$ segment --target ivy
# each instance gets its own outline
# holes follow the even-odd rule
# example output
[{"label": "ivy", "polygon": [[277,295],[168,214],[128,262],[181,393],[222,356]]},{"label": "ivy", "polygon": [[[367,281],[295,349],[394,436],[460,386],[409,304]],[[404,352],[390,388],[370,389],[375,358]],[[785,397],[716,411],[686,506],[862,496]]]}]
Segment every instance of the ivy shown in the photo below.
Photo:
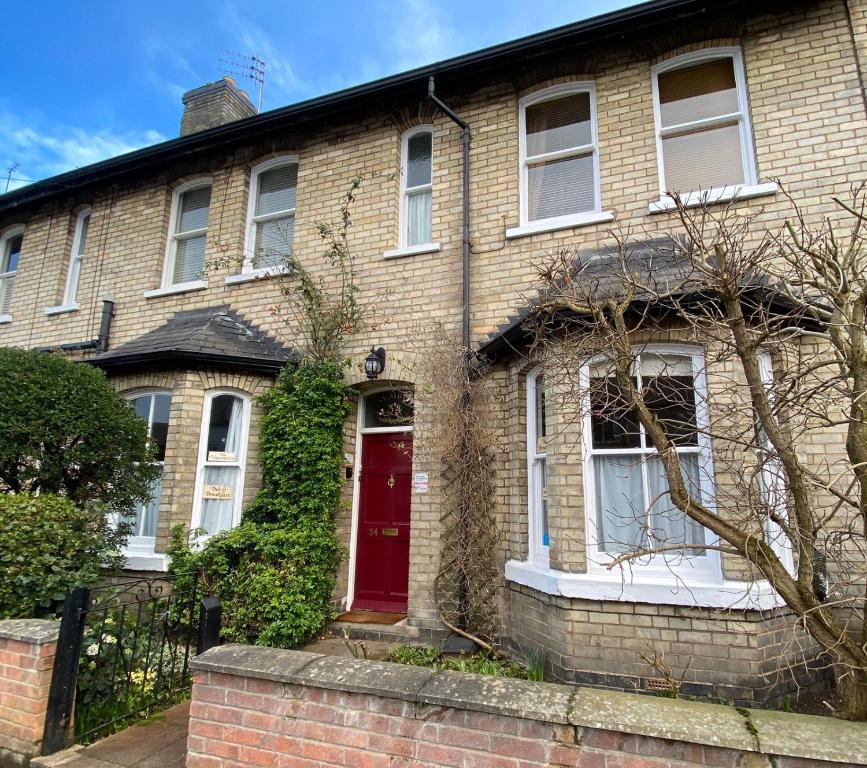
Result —
[{"label": "ivy", "polygon": [[344,421],[349,412],[347,389],[342,377],[342,364],[332,359],[284,369],[274,388],[261,399],[265,411],[262,421],[260,445],[263,485],[239,527],[211,538],[199,552],[187,545],[182,526],[175,529],[169,553],[179,589],[185,589],[191,573],[198,573],[206,590],[222,600],[223,640],[277,647],[298,647],[316,636],[331,619],[336,570],[344,554],[336,534],[335,515],[340,503]]}]

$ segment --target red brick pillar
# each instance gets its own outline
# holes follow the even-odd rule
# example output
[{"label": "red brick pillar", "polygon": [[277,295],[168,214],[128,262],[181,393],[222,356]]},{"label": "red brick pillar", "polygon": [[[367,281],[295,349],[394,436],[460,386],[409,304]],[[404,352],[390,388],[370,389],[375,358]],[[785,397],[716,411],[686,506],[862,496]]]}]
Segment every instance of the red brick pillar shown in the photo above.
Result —
[{"label": "red brick pillar", "polygon": [[59,622],[45,620],[0,620],[0,768],[27,765],[31,757],[40,753],[46,715],[47,703],[58,636]]}]

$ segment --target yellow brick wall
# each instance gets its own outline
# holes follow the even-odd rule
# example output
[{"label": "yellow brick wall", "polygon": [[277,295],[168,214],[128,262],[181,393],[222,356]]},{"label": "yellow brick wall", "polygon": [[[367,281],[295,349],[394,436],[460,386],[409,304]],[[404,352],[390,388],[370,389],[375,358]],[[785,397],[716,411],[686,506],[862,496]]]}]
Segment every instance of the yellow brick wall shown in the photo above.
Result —
[{"label": "yellow brick wall", "polygon": [[[386,346],[390,358],[384,377],[413,382],[412,366],[399,363],[422,343],[433,319],[441,321],[449,333],[459,332],[461,280],[461,135],[451,122],[420,97],[388,112],[360,112],[354,123],[334,123],[310,133],[298,127],[227,154],[179,161],[175,167],[59,199],[49,205],[3,214],[0,229],[19,222],[27,225],[11,309],[12,322],[0,325],[0,344],[33,347],[95,338],[103,296],[117,302],[111,345],[116,347],[167,321],[177,311],[225,304],[290,345],[294,335],[270,311],[281,302],[279,278],[226,286],[224,277],[240,270],[251,167],[271,157],[291,153],[300,156],[295,247],[300,259],[313,271],[323,271],[316,221],[335,221],[341,196],[357,173],[370,174],[357,197],[350,234],[363,300],[376,303],[372,327],[351,340],[352,383],[362,383],[361,362],[372,344]],[[865,105],[845,3],[828,0],[779,16],[764,16],[739,25],[737,34],[703,40],[697,29],[672,30],[670,41],[653,41],[639,50],[611,44],[591,55],[517,68],[511,76],[492,77],[487,86],[441,95],[472,126],[471,177],[471,320],[473,341],[480,342],[532,293],[536,265],[561,246],[592,248],[611,241],[610,228],[650,237],[674,230],[673,215],[648,213],[648,205],[659,197],[650,74],[653,64],[675,54],[710,45],[740,45],[744,53],[759,180],[781,179],[812,219],[833,212],[830,198],[867,176],[867,156],[863,151]],[[596,85],[602,208],[614,212],[614,222],[506,240],[505,229],[518,225],[518,98],[544,86],[575,79],[592,79]],[[212,264],[203,291],[146,299],[143,292],[160,287],[173,187],[198,176],[211,176],[213,186],[206,260]],[[397,246],[400,179],[387,175],[398,170],[401,132],[422,122],[433,124],[433,239],[442,246],[437,253],[385,260],[382,253]],[[189,515],[204,391],[237,378],[191,372],[163,375],[174,396],[160,541],[169,523]],[[516,364],[499,381],[504,411],[500,499],[509,550],[518,558],[526,551],[523,373]],[[414,467],[431,472],[431,492],[414,497],[410,613],[420,623],[434,622],[436,613],[429,586],[438,561],[437,473],[434,461]],[[580,462],[559,462],[552,460],[552,519],[573,535],[552,550],[552,561],[566,570],[583,569],[583,506]],[[48,317],[43,310],[60,302],[71,243],[75,206],[92,204],[93,212],[79,291],[80,311]],[[782,194],[737,204],[744,211],[761,211],[759,220],[772,229],[780,226],[789,209]],[[255,493],[257,415],[254,407],[245,496]],[[850,9],[862,58],[867,27],[863,2],[851,2]],[[269,385],[266,379],[251,376],[236,386],[255,395]],[[134,378],[116,383],[124,391],[141,384]],[[345,512],[338,523],[344,536],[351,528]],[[427,419],[421,397],[417,419]]]}]

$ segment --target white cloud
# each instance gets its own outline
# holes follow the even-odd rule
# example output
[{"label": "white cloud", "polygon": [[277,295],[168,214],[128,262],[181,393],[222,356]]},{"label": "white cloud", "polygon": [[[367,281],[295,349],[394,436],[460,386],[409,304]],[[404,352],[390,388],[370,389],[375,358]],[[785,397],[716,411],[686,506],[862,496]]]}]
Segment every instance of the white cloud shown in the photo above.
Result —
[{"label": "white cloud", "polygon": [[435,4],[424,0],[407,0],[396,8],[391,8],[391,17],[395,19],[394,29],[390,36],[394,46],[395,58],[393,72],[409,69],[438,61],[453,55],[459,50],[461,37],[457,29],[451,26],[442,16],[442,9]]},{"label": "white cloud", "polygon": [[109,129],[94,131],[59,124],[46,127],[38,126],[36,120],[28,120],[26,126],[19,115],[7,112],[0,112],[0,162],[4,162],[4,168],[13,163],[20,163],[14,175],[36,180],[45,178],[166,140],[165,136],[155,130],[148,130],[116,132]]}]

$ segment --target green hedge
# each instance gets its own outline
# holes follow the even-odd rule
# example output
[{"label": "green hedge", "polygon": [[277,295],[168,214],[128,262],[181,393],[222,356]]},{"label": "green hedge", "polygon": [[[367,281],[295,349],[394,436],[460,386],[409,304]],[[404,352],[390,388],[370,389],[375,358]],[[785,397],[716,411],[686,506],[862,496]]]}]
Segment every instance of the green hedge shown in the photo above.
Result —
[{"label": "green hedge", "polygon": [[182,589],[191,572],[199,572],[205,590],[221,599],[223,620],[222,635],[225,640],[278,647],[298,647],[317,635],[332,618],[331,602],[337,568],[344,553],[337,539],[334,520],[340,501],[343,454],[343,425],[349,409],[342,365],[334,360],[285,369],[272,390],[261,399],[264,407],[259,450],[263,474],[263,487],[244,515],[241,526],[210,538],[201,551],[188,547],[182,526],[175,529],[170,553],[172,572],[178,575]]},{"label": "green hedge", "polygon": [[59,615],[65,595],[75,586],[90,584],[98,579],[101,567],[120,567],[122,559],[119,552],[124,536],[112,527],[103,506],[78,507],[65,498],[46,494],[37,496],[22,494],[0,494],[0,618],[45,618]]},{"label": "green hedge", "polygon": [[97,501],[116,511],[127,511],[150,498],[152,484],[160,472],[147,441],[147,426],[124,399],[116,393],[102,372],[90,365],[72,361],[58,354],[0,347],[0,490],[15,493],[25,492],[63,495],[79,505]]}]

